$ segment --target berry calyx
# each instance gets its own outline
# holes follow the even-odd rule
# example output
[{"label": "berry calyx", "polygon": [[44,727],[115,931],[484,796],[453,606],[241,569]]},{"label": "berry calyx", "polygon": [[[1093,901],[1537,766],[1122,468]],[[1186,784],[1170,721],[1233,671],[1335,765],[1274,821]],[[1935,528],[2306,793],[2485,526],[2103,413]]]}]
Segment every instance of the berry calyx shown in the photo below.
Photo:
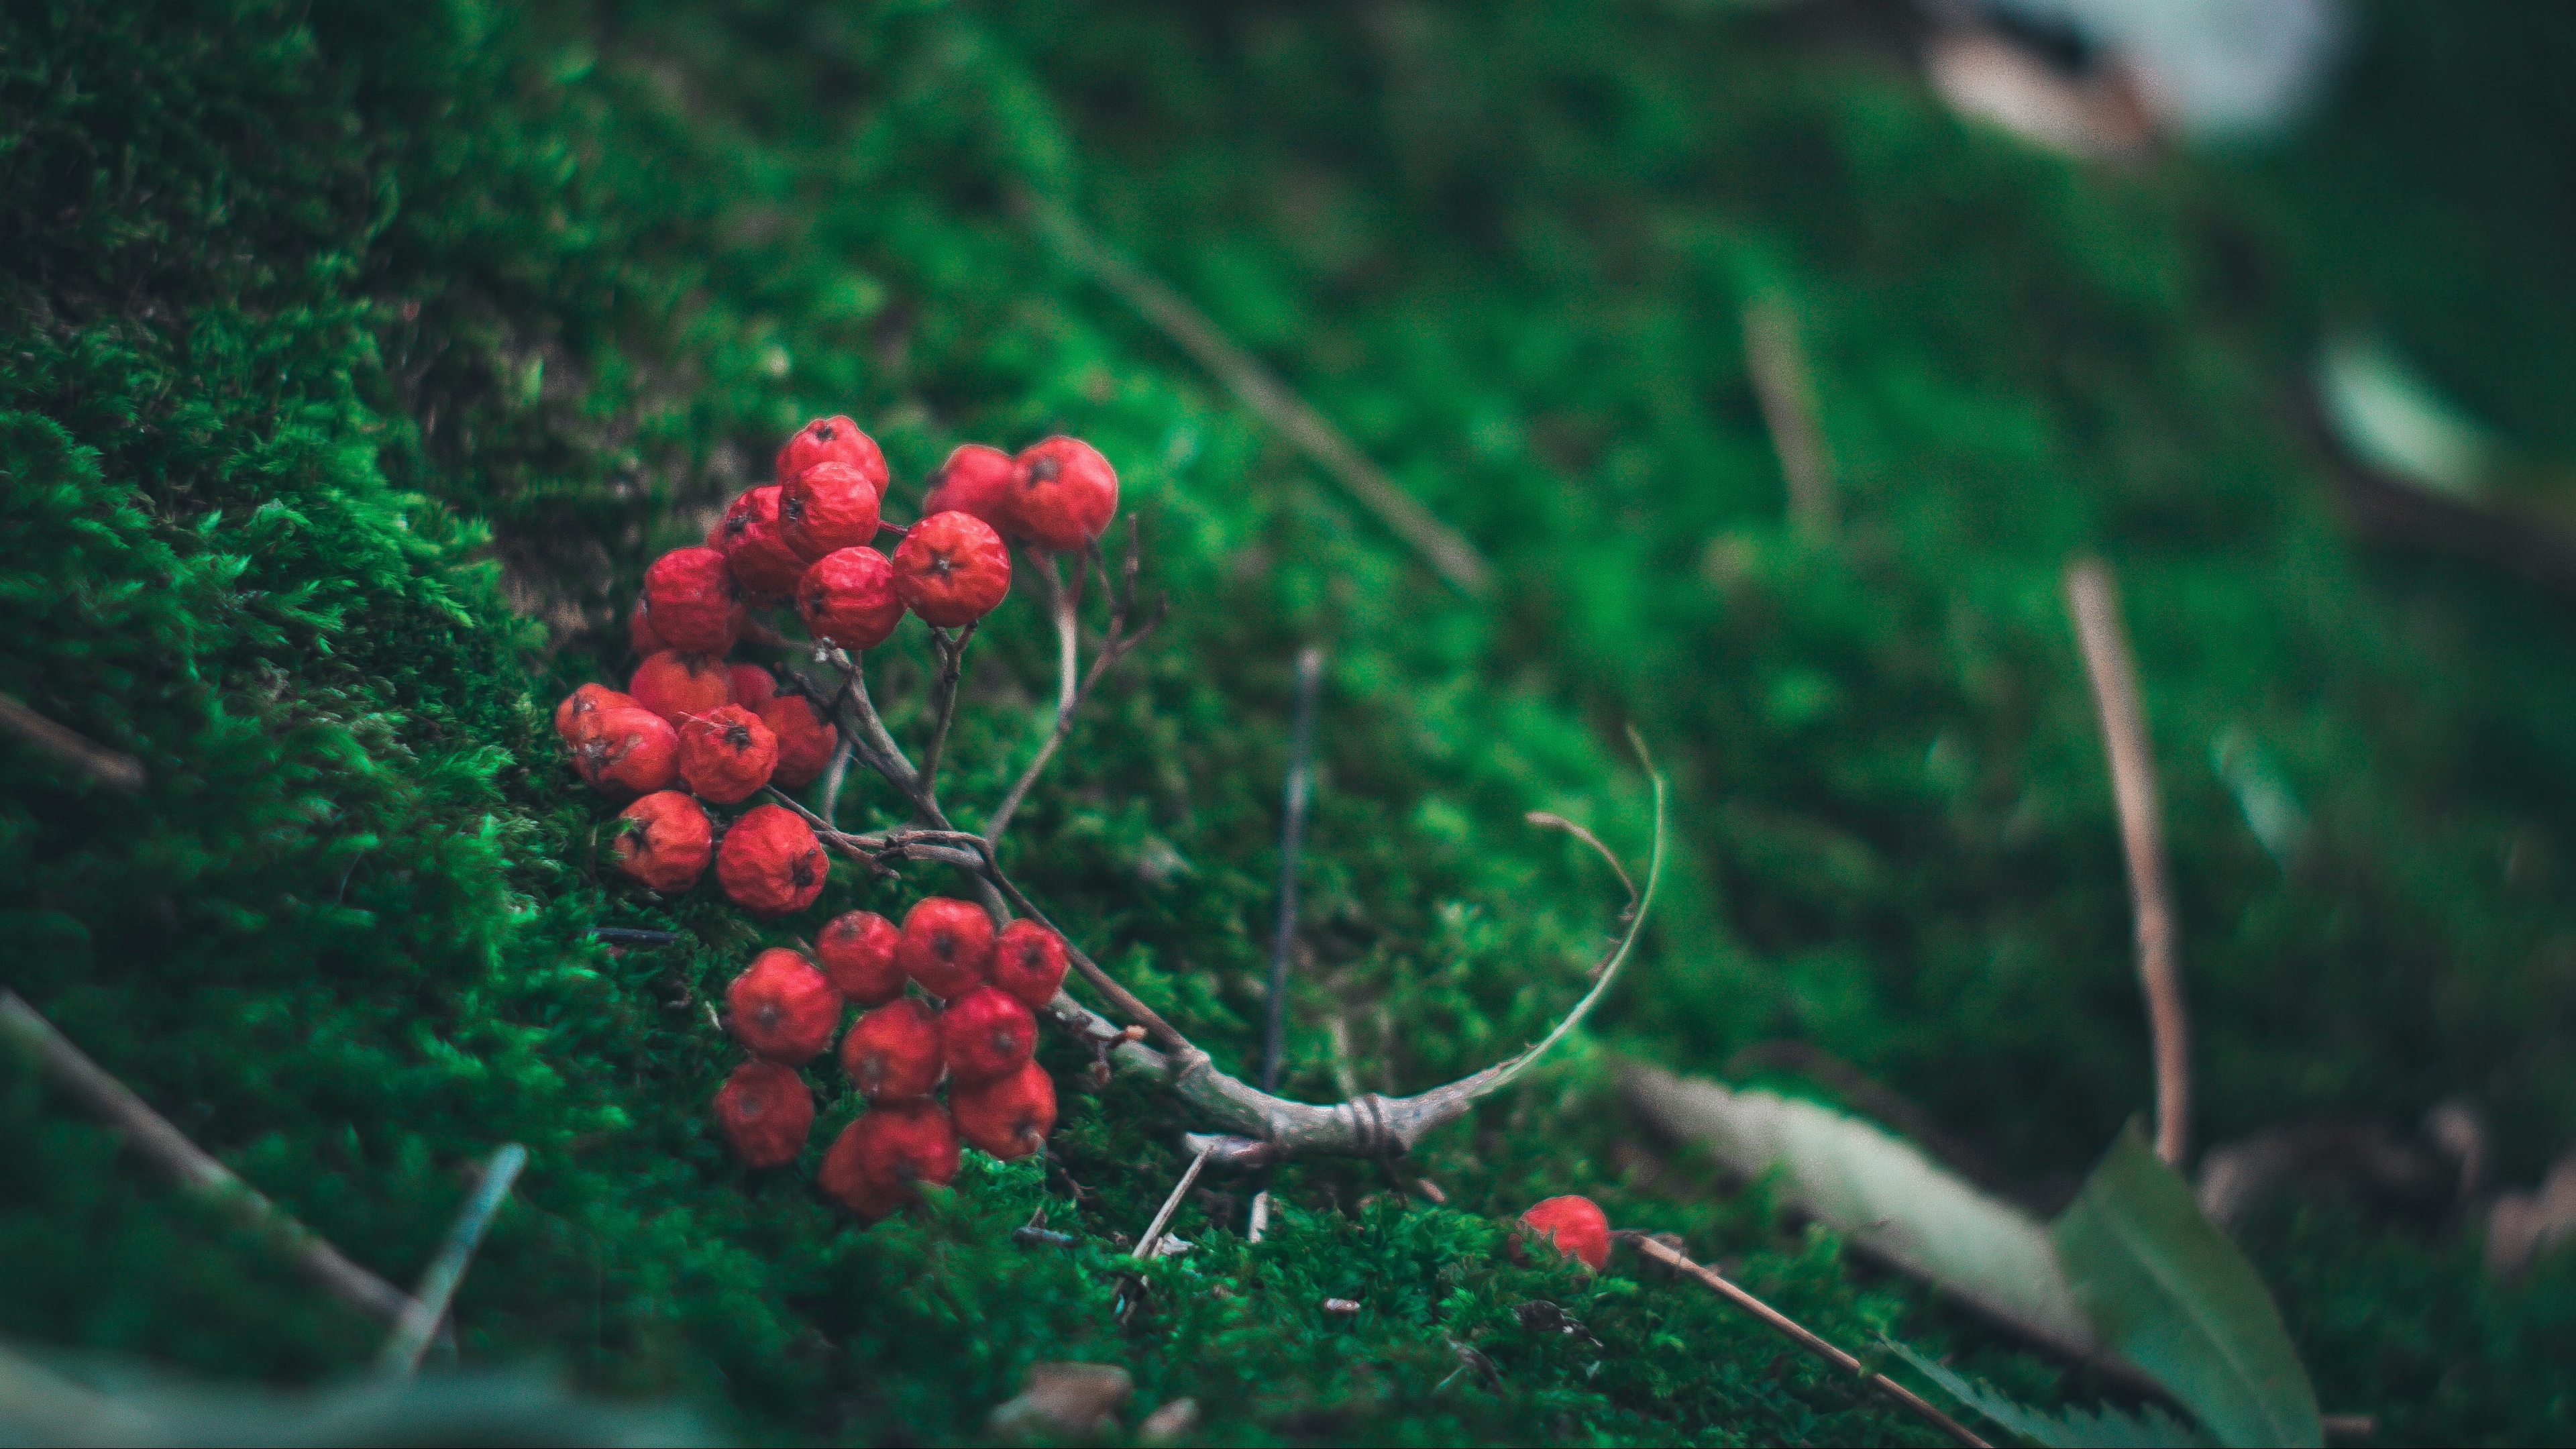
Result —
[{"label": "berry calyx", "polygon": [[774,460],[774,478],[782,486],[818,464],[832,461],[853,467],[880,496],[888,483],[888,469],[878,444],[845,415],[811,420],[784,444]]},{"label": "berry calyx", "polygon": [[719,1091],[713,1106],[718,1127],[735,1154],[751,1169],[768,1169],[795,1161],[809,1136],[815,1113],[811,1091],[796,1071],[774,1062],[754,1057],[735,1068]]},{"label": "berry calyx", "polygon": [[728,828],[717,850],[716,867],[719,883],[728,899],[762,917],[773,918],[806,908],[819,896],[827,878],[827,864],[818,841],[804,821],[782,806],[767,804],[748,811]]},{"label": "berry calyx", "polygon": [[843,998],[812,963],[792,949],[772,948],[759,953],[749,968],[730,983],[726,991],[727,1024],[738,1040],[759,1056],[791,1066],[801,1065],[828,1050],[841,1022]]},{"label": "berry calyx", "polygon": [[722,553],[701,546],[672,550],[657,560],[646,572],[643,598],[648,621],[656,634],[673,648],[721,654],[735,642],[739,589]]},{"label": "berry calyx", "polygon": [[784,540],[779,520],[781,487],[768,485],[746,491],[729,506],[716,532],[730,572],[747,594],[764,599],[784,598],[792,592],[806,562]]},{"label": "berry calyx", "polygon": [[1001,602],[1009,591],[1011,567],[1008,551],[999,533],[983,521],[963,512],[949,511],[930,515],[908,530],[893,557],[893,584],[904,605],[936,627],[958,627],[981,618]]},{"label": "berry calyx", "polygon": [[815,954],[826,975],[847,998],[864,1007],[881,1006],[901,996],[907,979],[895,956],[901,931],[890,921],[874,912],[851,911],[831,919],[815,937]]},{"label": "berry calyx", "polygon": [[776,739],[778,753],[772,782],[786,788],[801,788],[822,775],[838,743],[837,728],[820,717],[811,700],[802,695],[778,695],[757,706],[757,713]]},{"label": "berry calyx", "polygon": [[1009,1073],[988,1082],[954,1086],[949,1095],[950,1112],[957,1131],[964,1142],[1006,1162],[1041,1150],[1056,1118],[1056,1094],[1051,1076],[1032,1060]]},{"label": "berry calyx", "polygon": [[735,804],[756,792],[770,780],[778,755],[776,737],[759,716],[739,705],[728,705],[690,717],[680,731],[679,772],[690,789],[701,798],[719,804]]},{"label": "berry calyx", "polygon": [[672,895],[690,890],[702,876],[714,854],[712,824],[697,801],[675,790],[663,790],[642,796],[622,810],[611,844],[619,870],[657,892]]},{"label": "berry calyx", "polygon": [[947,1002],[939,1018],[941,1041],[950,1072],[960,1083],[980,1083],[1006,1076],[1031,1059],[1036,1037],[1035,1018],[1026,1005],[990,985],[975,987]]},{"label": "berry calyx", "polygon": [[935,1089],[946,1072],[943,1036],[939,1017],[919,998],[901,997],[864,1013],[844,1037],[838,1050],[844,1073],[872,1103],[926,1096]]},{"label": "berry calyx", "polygon": [[986,980],[993,939],[991,920],[980,907],[961,899],[933,897],[918,902],[907,912],[899,936],[896,959],[903,972],[932,996],[944,999],[961,995]]},{"label": "berry calyx", "polygon": [[757,712],[763,704],[777,695],[776,678],[766,669],[748,663],[733,663],[726,667],[732,703]]},{"label": "berry calyx", "polygon": [[1049,552],[1074,552],[1086,547],[1103,533],[1117,511],[1118,482],[1114,469],[1096,449],[1078,439],[1056,435],[1024,450],[1015,458],[1016,472],[1008,510],[1013,532]]},{"label": "berry calyx", "polygon": [[559,703],[554,712],[553,723],[559,737],[568,745],[576,745],[589,722],[589,717],[602,710],[613,707],[636,707],[638,702],[628,695],[597,683],[583,685]]},{"label": "berry calyx", "polygon": [[1069,965],[1065,944],[1059,935],[1034,921],[1022,919],[1009,922],[996,937],[988,974],[993,985],[1034,1011],[1044,1008],[1057,993]]},{"label": "berry calyx", "polygon": [[804,571],[795,592],[795,605],[812,638],[856,652],[874,648],[891,635],[906,609],[894,586],[893,565],[872,547],[845,547],[824,555]]},{"label": "berry calyx", "polygon": [[671,725],[648,709],[623,705],[591,713],[581,728],[572,758],[576,770],[591,787],[613,795],[640,795],[668,788],[678,775],[678,738]]},{"label": "berry calyx", "polygon": [[782,486],[779,502],[780,536],[803,561],[810,563],[840,548],[864,546],[873,540],[879,528],[882,472],[873,481],[849,464],[826,461],[810,467]]},{"label": "berry calyx", "polygon": [[1604,1212],[1589,1199],[1577,1194],[1546,1199],[1523,1212],[1519,1222],[1538,1238],[1597,1272],[1605,1268],[1610,1248],[1609,1226]]},{"label": "berry calyx", "polygon": [[690,716],[719,708],[732,702],[732,684],[726,667],[717,655],[663,650],[644,659],[631,677],[628,693],[638,705],[677,727]]},{"label": "berry calyx", "polygon": [[999,449],[980,444],[958,446],[930,476],[922,507],[924,517],[944,511],[962,512],[979,519],[1003,534],[1012,532],[1008,512],[1017,470],[1013,457]]}]

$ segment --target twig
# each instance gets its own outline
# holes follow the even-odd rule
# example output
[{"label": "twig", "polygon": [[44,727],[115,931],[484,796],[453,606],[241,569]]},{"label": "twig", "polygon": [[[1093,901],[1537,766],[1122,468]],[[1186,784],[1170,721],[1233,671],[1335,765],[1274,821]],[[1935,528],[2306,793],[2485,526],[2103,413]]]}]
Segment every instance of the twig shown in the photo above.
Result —
[{"label": "twig", "polygon": [[678,933],[660,930],[638,928],[594,927],[589,934],[594,938],[608,944],[647,947],[658,947],[673,944],[681,939]]},{"label": "twig", "polygon": [[939,671],[934,696],[934,713],[932,734],[919,770],[920,788],[925,795],[935,793],[936,776],[954,712],[962,673],[962,656],[980,621],[970,621],[952,637],[947,631],[934,628],[931,632],[935,651],[939,659]]},{"label": "twig", "polygon": [[1744,311],[1744,328],[1750,377],[1782,468],[1791,515],[1801,526],[1818,533],[1830,532],[1836,519],[1830,458],[1817,427],[1810,378],[1794,315],[1781,300],[1767,298],[1751,302]]},{"label": "twig", "polygon": [[1258,1244],[1263,1240],[1269,1223],[1271,1195],[1267,1188],[1255,1193],[1250,1207],[1247,1240],[1250,1244]]},{"label": "twig", "polygon": [[378,1356],[378,1373],[394,1377],[411,1377],[416,1371],[489,1224],[527,1160],[527,1151],[513,1142],[498,1149],[485,1168],[477,1188],[461,1210],[446,1239]]},{"label": "twig", "polygon": [[1153,1219],[1131,1255],[1134,1260],[1149,1260],[1159,1255],[1156,1251],[1165,1229],[1186,1194],[1205,1166],[1213,1148],[1201,1147],[1190,1164]]},{"label": "twig", "polygon": [[[1077,678],[1068,671],[1060,685],[1059,706],[1053,727],[1035,755],[987,820],[984,839],[998,844],[1020,805],[1071,731],[1079,708],[1104,674],[1158,626],[1168,612],[1168,601],[1159,602],[1153,615],[1129,632],[1126,626],[1138,614],[1135,585],[1139,564],[1140,539],[1132,517],[1122,587],[1109,587],[1105,561],[1101,562],[1105,593],[1110,596],[1110,610],[1102,643],[1090,667]],[[1076,658],[1068,631],[1061,658],[1069,670]],[[1073,618],[1069,606],[1061,620],[1069,631]]]},{"label": "twig", "polygon": [[2099,560],[2082,559],[2068,568],[2064,586],[2105,737],[2133,906],[2138,967],[2149,1014],[2157,1098],[2156,1151],[2167,1164],[2180,1167],[2188,1148],[2190,1079],[2187,1010],[2175,958],[2174,926],[2166,887],[2157,788],[2129,651],[2109,571]]},{"label": "twig", "polygon": [[388,1322],[400,1318],[413,1301],[399,1289],[348,1260],[337,1249],[284,1212],[184,1136],[175,1126],[96,1064],[15,993],[0,988],[0,1029],[30,1050],[57,1085],[124,1133],[127,1140],[148,1162],[189,1189],[228,1205],[240,1219],[269,1236],[310,1278],[351,1306]]},{"label": "twig", "polygon": [[1297,658],[1297,688],[1290,758],[1284,790],[1282,845],[1277,921],[1270,965],[1260,1086],[1265,1093],[1275,1091],[1283,1053],[1288,970],[1296,939],[1297,871],[1311,778],[1310,760],[1323,657],[1321,649],[1310,645]]},{"label": "twig", "polygon": [[837,824],[837,803],[856,747],[853,739],[845,735],[838,741],[825,769],[820,796],[820,816],[827,821]]},{"label": "twig", "polygon": [[1624,1230],[1616,1235],[1630,1242],[1642,1254],[1698,1281],[1816,1356],[1855,1376],[1866,1376],[1867,1383],[1930,1424],[1958,1444],[1973,1449],[1992,1449],[1985,1441],[1929,1403],[1881,1373],[1870,1372],[1860,1360],[1802,1326],[1756,1296],[1712,1270],[1697,1263],[1678,1250],[1645,1234]]},{"label": "twig", "polygon": [[23,739],[76,766],[109,787],[129,793],[140,790],[147,781],[143,765],[132,756],[95,743],[84,736],[37,713],[12,695],[0,692],[0,724]]},{"label": "twig", "polygon": [[1590,846],[1609,866],[1632,897],[1636,895],[1636,888],[1620,861],[1595,834],[1585,827],[1564,817],[1543,811],[1532,811],[1525,814],[1525,821],[1536,826],[1564,831]]}]

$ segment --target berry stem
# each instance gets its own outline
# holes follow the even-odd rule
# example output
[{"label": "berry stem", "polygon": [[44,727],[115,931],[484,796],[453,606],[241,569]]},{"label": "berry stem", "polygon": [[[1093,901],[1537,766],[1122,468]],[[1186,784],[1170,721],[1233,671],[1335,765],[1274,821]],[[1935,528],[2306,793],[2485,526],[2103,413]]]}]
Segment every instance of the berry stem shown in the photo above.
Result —
[{"label": "berry stem", "polygon": [[970,621],[952,636],[945,630],[932,628],[933,649],[939,660],[939,673],[935,689],[932,733],[919,773],[919,795],[926,800],[935,795],[935,782],[945,742],[954,714],[962,673],[962,656],[980,621]]}]

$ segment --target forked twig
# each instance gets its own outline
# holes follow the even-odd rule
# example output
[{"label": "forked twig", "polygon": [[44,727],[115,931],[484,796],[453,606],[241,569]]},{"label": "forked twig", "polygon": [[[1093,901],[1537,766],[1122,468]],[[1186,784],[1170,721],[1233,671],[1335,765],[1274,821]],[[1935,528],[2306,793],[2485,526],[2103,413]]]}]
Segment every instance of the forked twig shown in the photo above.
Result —
[{"label": "forked twig", "polygon": [[962,672],[962,656],[977,627],[977,621],[970,621],[954,634],[934,627],[931,631],[934,649],[939,661],[939,671],[934,693],[934,711],[931,737],[918,771],[923,794],[935,794],[936,777],[955,709]]},{"label": "forked twig", "polygon": [[512,1142],[497,1150],[480,1176],[477,1188],[460,1211],[447,1238],[379,1354],[378,1372],[393,1377],[411,1377],[416,1371],[489,1224],[528,1159],[525,1148]]},{"label": "forked twig", "polygon": [[[1140,539],[1132,517],[1121,586],[1108,587],[1106,561],[1100,561],[1110,608],[1101,646],[1088,670],[1079,672],[1073,603],[1079,600],[1081,568],[1071,589],[1057,591],[1061,674],[1058,709],[1052,728],[1033,759],[1009,789],[986,822],[985,839],[998,844],[1026,796],[1069,735],[1080,708],[1102,676],[1157,627],[1168,613],[1168,600],[1159,600],[1153,615],[1129,632],[1128,624],[1137,617],[1136,581],[1139,567]],[[1053,579],[1052,560],[1045,578]],[[1100,560],[1095,546],[1090,560]]]}]

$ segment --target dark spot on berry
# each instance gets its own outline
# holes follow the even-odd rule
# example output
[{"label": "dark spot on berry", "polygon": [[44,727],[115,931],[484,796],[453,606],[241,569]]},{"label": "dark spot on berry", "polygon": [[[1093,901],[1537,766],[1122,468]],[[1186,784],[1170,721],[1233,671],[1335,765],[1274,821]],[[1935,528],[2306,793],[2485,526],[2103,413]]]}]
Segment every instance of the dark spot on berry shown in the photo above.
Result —
[{"label": "dark spot on berry", "polygon": [[736,723],[728,726],[726,734],[726,743],[736,750],[746,750],[750,748],[752,741],[747,725]]},{"label": "dark spot on berry", "polygon": [[1051,481],[1057,477],[1061,470],[1061,463],[1053,457],[1044,457],[1031,464],[1029,471],[1029,479],[1032,484]]},{"label": "dark spot on berry", "polygon": [[818,425],[815,430],[815,435],[819,440],[828,442],[834,438],[835,430],[829,423]]},{"label": "dark spot on berry", "polygon": [[816,853],[809,852],[797,858],[792,873],[792,879],[796,887],[801,890],[815,883],[814,863]]}]

